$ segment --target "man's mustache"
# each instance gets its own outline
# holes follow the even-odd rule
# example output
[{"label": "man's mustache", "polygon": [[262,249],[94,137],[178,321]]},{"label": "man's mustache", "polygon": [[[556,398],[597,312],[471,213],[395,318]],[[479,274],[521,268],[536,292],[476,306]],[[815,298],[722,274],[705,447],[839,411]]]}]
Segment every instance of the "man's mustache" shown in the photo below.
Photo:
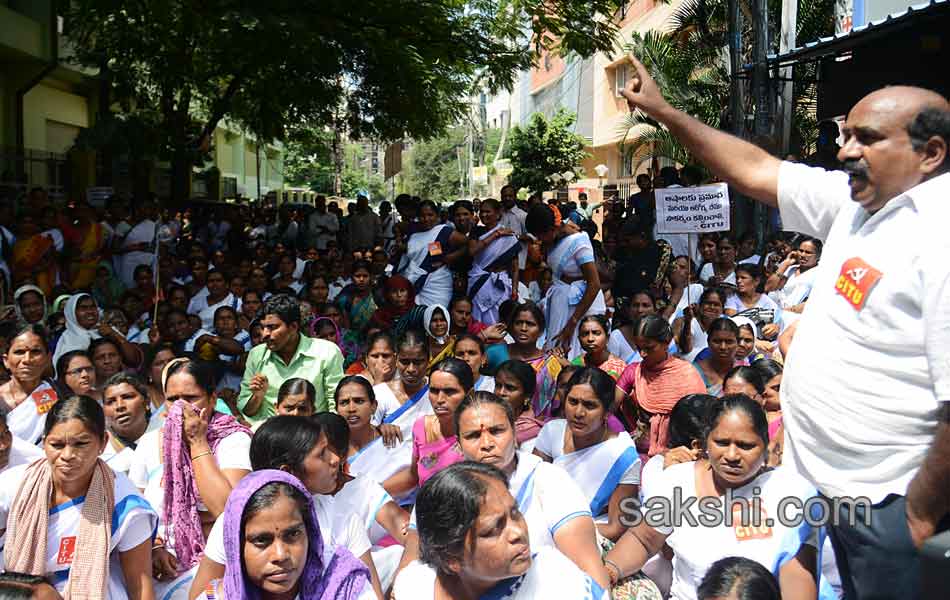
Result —
[{"label": "man's mustache", "polygon": [[859,159],[848,159],[843,162],[842,169],[845,172],[851,177],[859,177],[867,179],[868,177],[868,166]]}]

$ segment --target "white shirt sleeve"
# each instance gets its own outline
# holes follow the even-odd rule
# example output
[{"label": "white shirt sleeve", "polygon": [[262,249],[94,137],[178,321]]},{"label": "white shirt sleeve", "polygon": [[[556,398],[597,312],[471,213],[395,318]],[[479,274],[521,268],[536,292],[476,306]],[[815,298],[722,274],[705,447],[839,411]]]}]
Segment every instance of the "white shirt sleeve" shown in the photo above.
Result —
[{"label": "white shirt sleeve", "polygon": [[782,161],[780,166],[778,181],[778,204],[783,225],[786,230],[804,233],[822,240],[826,240],[834,220],[841,208],[851,201],[848,175],[841,171],[827,171],[821,168]]},{"label": "white shirt sleeve", "polygon": [[[133,549],[152,537],[158,525],[159,518],[150,505],[137,492],[133,492],[132,485],[121,473],[116,473],[116,491],[132,492],[117,502],[114,511],[114,521],[117,521],[118,526],[112,534],[114,547],[120,552],[125,552]],[[120,482],[120,478],[125,480]]]},{"label": "white shirt sleeve", "polygon": [[147,487],[149,471],[149,461],[148,453],[154,449],[156,445],[151,441],[158,436],[159,429],[146,433],[139,443],[133,455],[127,475],[130,480],[139,490],[143,490]]},{"label": "white shirt sleeve", "polygon": [[653,487],[662,475],[664,463],[664,458],[662,454],[658,454],[648,460],[641,471],[640,498],[641,502],[647,497],[653,495]]},{"label": "white shirt sleeve", "polygon": [[226,565],[225,546],[223,536],[223,524],[224,516],[222,513],[215,521],[209,533],[204,550],[204,555],[210,560],[220,565]]},{"label": "white shirt sleeve", "polygon": [[368,537],[366,529],[355,514],[351,512],[347,516],[342,533],[346,539],[337,539],[333,540],[335,544],[344,545],[352,554],[358,558],[370,550],[372,545]]},{"label": "white shirt sleeve", "polygon": [[251,471],[252,469],[249,457],[249,453],[251,442],[251,437],[245,433],[239,432],[235,432],[220,441],[215,451],[215,457],[220,469],[234,469]]},{"label": "white shirt sleeve", "polygon": [[619,485],[639,485],[640,481],[641,468],[642,464],[641,460],[638,458],[624,473],[619,482]]},{"label": "white shirt sleeve", "polygon": [[563,468],[557,465],[543,463],[537,466],[535,497],[542,503],[542,510],[552,536],[554,536],[559,528],[577,517],[591,517],[589,506],[577,484]]},{"label": "white shirt sleeve", "polygon": [[924,294],[922,309],[924,322],[926,323],[924,345],[935,396],[938,402],[950,402],[950,304],[948,300],[950,292],[950,267],[946,262],[946,251],[935,254],[931,253],[928,258],[929,267],[923,268]]},{"label": "white shirt sleeve", "polygon": [[563,449],[563,442],[564,428],[559,425],[567,422],[560,419],[555,419],[545,424],[537,435],[534,448],[553,459],[564,452],[558,452],[558,449]]}]

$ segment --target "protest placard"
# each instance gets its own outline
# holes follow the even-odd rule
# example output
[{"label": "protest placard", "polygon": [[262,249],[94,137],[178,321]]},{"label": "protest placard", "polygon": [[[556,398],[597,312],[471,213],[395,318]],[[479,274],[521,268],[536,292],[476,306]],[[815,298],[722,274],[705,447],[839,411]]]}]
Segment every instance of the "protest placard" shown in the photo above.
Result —
[{"label": "protest placard", "polygon": [[656,205],[657,231],[661,233],[696,233],[726,231],[730,229],[730,204],[728,186],[724,183],[686,188],[680,187],[655,189]]}]

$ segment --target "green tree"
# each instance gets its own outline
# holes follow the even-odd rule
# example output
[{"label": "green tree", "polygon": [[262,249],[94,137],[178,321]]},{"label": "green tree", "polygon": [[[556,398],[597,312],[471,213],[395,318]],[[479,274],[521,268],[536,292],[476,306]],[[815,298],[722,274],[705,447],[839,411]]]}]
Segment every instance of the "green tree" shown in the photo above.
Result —
[{"label": "green tree", "polygon": [[408,154],[403,182],[407,192],[425,199],[431,199],[437,202],[442,202],[459,197],[462,178],[459,167],[458,151],[465,148],[465,127],[455,127],[446,131],[444,135],[425,141],[414,142]]},{"label": "green tree", "polygon": [[[671,105],[692,115],[714,127],[731,126],[724,108],[729,106],[729,87],[728,61],[723,58],[723,48],[728,45],[728,0],[685,0],[671,16],[672,31],[664,33],[653,31],[643,34],[634,33],[626,49],[637,55],[657,81]],[[686,150],[667,130],[638,110],[626,119],[624,126],[626,132],[623,151],[634,154],[634,164],[657,157],[670,159],[681,164],[695,162]],[[795,111],[792,122],[792,149],[806,150],[804,140],[812,139],[817,124],[814,117],[817,96],[815,64],[796,65],[794,77]],[[800,0],[795,38],[802,42],[812,41],[834,32],[834,0]],[[747,17],[741,31],[740,65],[752,62],[753,31]],[[769,30],[777,33],[781,17],[781,2],[770,0],[768,7]],[[743,15],[751,16],[751,1],[738,0]],[[778,53],[778,35],[772,35],[770,52]],[[752,94],[746,94],[746,112],[755,110],[751,103]]]},{"label": "green tree", "polygon": [[332,132],[322,128],[300,129],[285,142],[283,175],[286,183],[293,187],[308,187],[319,192],[326,193],[333,190],[333,181],[335,172],[333,164],[332,144],[334,136]]},{"label": "green tree", "polygon": [[[301,122],[344,127],[350,137],[380,139],[429,138],[456,122],[466,113],[468,96],[476,84],[486,83],[491,91],[512,87],[519,72],[531,66],[540,51],[576,52],[583,57],[611,49],[617,28],[609,16],[617,10],[622,0],[364,0],[357,3],[347,0],[74,0],[62,3],[65,26],[78,63],[96,69],[110,82],[113,97],[101,101],[120,104],[124,113],[155,107],[153,126],[162,138],[157,152],[173,161],[173,199],[187,197],[187,183],[198,153],[208,148],[217,124],[226,117],[265,140],[284,139],[289,125]],[[524,23],[532,24],[528,36],[524,30]]]},{"label": "green tree", "polygon": [[517,188],[524,187],[531,191],[540,193],[550,188],[550,175],[571,171],[580,176],[582,175],[581,162],[587,156],[585,139],[571,130],[577,116],[560,108],[557,113],[549,120],[541,113],[535,113],[524,128],[516,126],[511,130],[506,155],[511,161],[513,169],[508,182]]}]

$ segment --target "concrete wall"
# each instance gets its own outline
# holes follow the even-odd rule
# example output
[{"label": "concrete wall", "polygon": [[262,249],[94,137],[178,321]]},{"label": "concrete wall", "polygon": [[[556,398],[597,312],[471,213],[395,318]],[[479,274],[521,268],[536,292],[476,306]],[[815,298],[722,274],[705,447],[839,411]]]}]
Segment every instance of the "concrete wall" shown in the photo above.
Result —
[{"label": "concrete wall", "polygon": [[61,148],[47,148],[47,134],[48,120],[80,128],[88,128],[90,124],[89,103],[87,98],[40,83],[24,96],[24,144],[26,148],[59,152]]}]

